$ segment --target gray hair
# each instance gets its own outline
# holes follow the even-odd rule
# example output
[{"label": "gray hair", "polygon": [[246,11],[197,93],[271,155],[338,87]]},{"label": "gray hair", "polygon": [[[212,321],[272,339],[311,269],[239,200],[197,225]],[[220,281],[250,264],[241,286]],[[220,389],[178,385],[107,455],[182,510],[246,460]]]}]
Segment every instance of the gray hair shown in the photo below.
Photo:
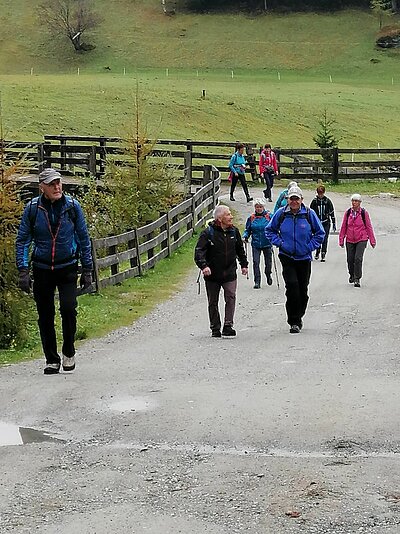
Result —
[{"label": "gray hair", "polygon": [[218,220],[223,214],[225,212],[230,210],[228,206],[224,205],[219,205],[217,206],[216,206],[213,212],[213,216],[214,220]]},{"label": "gray hair", "polygon": [[261,198],[256,198],[253,202],[253,206],[256,207],[257,205],[261,205],[261,206],[265,207],[266,204],[265,199],[264,199],[260,197]]}]

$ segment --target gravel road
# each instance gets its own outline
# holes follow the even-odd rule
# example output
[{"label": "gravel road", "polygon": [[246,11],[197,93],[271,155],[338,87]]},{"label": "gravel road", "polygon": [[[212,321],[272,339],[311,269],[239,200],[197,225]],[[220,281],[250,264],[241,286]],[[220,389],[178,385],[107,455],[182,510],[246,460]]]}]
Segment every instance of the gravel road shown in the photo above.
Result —
[{"label": "gravel road", "polygon": [[[337,236],[331,236],[326,263],[313,262],[309,307],[301,335],[290,335],[285,321],[283,283],[255,291],[251,279],[240,276],[236,317],[237,339],[211,339],[208,327],[204,286],[198,297],[195,268],[190,274],[185,289],[136,324],[80,346],[76,373],[44,377],[42,360],[0,368],[0,422],[49,433],[56,440],[40,441],[27,430],[19,433],[32,443],[4,446],[0,428],[0,533],[82,534],[137,533],[160,534],[233,534],[245,531],[252,534],[343,533],[399,534],[400,530],[400,485],[399,356],[400,310],[398,294],[400,201],[366,197],[363,204],[369,210],[377,235],[377,248],[366,250],[361,290],[348,285],[344,251],[337,246]],[[330,195],[336,206],[339,222],[350,201],[344,196]],[[239,191],[234,206],[243,221],[250,209]],[[307,192],[306,203],[310,202],[313,193]]]}]

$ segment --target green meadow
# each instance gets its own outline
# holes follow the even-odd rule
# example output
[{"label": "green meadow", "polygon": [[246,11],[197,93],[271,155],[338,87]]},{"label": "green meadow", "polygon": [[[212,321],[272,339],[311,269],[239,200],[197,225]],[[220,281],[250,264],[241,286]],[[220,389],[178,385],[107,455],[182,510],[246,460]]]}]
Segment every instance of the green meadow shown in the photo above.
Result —
[{"label": "green meadow", "polygon": [[[400,138],[399,110],[400,74],[400,51],[379,51],[373,46],[379,23],[369,11],[348,11],[331,14],[260,15],[252,17],[242,14],[197,15],[179,13],[173,17],[164,17],[156,0],[114,0],[111,10],[105,0],[92,2],[103,18],[99,27],[84,39],[97,45],[93,51],[77,55],[62,35],[51,36],[43,24],[38,24],[39,2],[24,0],[2,0],[0,47],[0,85],[4,131],[9,139],[38,140],[45,134],[124,135],[130,129],[134,114],[134,98],[137,84],[142,115],[151,137],[228,140],[233,139],[267,141],[280,146],[312,146],[319,119],[325,107],[336,122],[341,147],[398,146]],[[206,100],[201,99],[201,91],[206,90]]]}]

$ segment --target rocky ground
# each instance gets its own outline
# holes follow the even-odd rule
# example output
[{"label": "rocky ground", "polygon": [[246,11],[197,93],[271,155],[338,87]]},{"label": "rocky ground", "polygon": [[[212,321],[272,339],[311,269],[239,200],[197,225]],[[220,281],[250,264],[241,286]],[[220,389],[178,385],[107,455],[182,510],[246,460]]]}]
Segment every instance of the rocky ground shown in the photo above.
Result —
[{"label": "rocky ground", "polygon": [[[222,534],[245,532],[255,534],[346,533],[396,534],[400,532],[400,486],[399,355],[400,309],[398,296],[400,203],[390,199],[366,198],[363,204],[369,211],[377,233],[378,247],[366,250],[361,290],[348,285],[344,251],[337,246],[337,236],[331,236],[326,264],[314,261],[310,292],[311,298],[302,334],[290,335],[286,324],[282,283],[255,291],[252,281],[240,276],[236,320],[238,335],[235,339],[211,339],[208,328],[204,287],[198,297],[194,268],[183,291],[134,325],[80,346],[76,372],[70,375],[44,376],[42,360],[0,368],[0,422],[47,432],[57,440],[39,441],[27,431],[20,431],[31,444],[0,446],[0,531],[6,533],[39,532],[45,534],[161,533]],[[348,197],[332,195],[340,220],[349,203]],[[234,206],[242,220],[250,211],[239,191]]]}]

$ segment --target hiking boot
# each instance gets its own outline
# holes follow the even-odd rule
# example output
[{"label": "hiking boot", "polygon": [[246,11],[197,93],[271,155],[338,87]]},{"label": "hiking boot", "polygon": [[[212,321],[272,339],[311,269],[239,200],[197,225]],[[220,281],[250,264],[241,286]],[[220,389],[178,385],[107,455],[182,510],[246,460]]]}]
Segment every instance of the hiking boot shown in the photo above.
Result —
[{"label": "hiking boot", "polygon": [[47,363],[44,369],[44,374],[47,375],[58,374],[60,369],[60,363]]},{"label": "hiking boot", "polygon": [[349,279],[349,283],[352,284],[354,283],[354,276],[352,276],[350,275]]},{"label": "hiking boot", "polygon": [[62,364],[63,370],[69,372],[69,371],[73,371],[75,368],[75,358],[74,356],[70,357],[63,355],[63,360]]},{"label": "hiking boot", "polygon": [[321,262],[325,262],[326,260],[325,259],[325,255],[327,254],[323,253],[322,252],[321,258]]},{"label": "hiking boot", "polygon": [[260,289],[260,283],[255,283],[253,287],[253,289]]},{"label": "hiking boot", "polygon": [[272,202],[273,201],[271,197],[270,199],[269,197],[268,202]]},{"label": "hiking boot", "polygon": [[270,274],[268,275],[267,276],[267,283],[270,287],[271,286],[273,282],[271,274]]},{"label": "hiking boot", "polygon": [[235,199],[231,194],[230,199],[230,201],[235,201]]},{"label": "hiking boot", "polygon": [[213,329],[212,332],[212,337],[215,338],[221,338],[222,336],[221,331],[218,329]]},{"label": "hiking boot", "polygon": [[315,260],[318,260],[319,258],[319,251],[317,251],[315,255]]},{"label": "hiking boot", "polygon": [[222,334],[224,336],[230,336],[228,337],[236,336],[236,331],[233,329],[231,325],[226,325],[223,327]]},{"label": "hiking boot", "polygon": [[253,201],[253,197],[248,197],[247,199],[247,203]]},{"label": "hiking boot", "polygon": [[354,287],[360,288],[360,280],[358,279],[354,279]]},{"label": "hiking boot", "polygon": [[291,325],[290,328],[290,333],[300,333],[301,329],[299,325]]}]

